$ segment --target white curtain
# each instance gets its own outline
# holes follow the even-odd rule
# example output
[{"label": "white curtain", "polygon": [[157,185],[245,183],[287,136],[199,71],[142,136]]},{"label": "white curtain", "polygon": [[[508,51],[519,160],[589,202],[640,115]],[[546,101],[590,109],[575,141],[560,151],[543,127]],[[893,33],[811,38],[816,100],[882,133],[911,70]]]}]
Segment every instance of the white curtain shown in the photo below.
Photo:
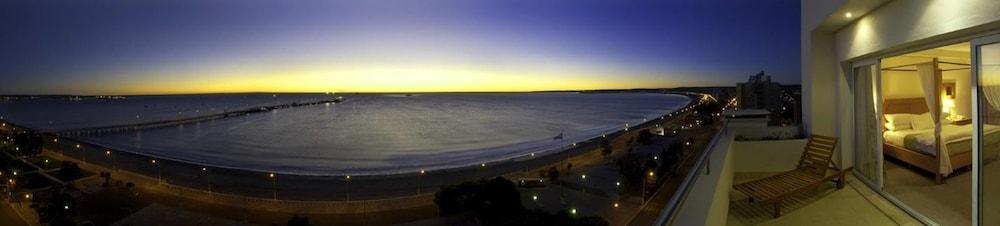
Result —
[{"label": "white curtain", "polygon": [[876,147],[879,145],[877,141],[879,126],[875,107],[878,102],[874,93],[877,83],[874,83],[876,66],[872,65],[854,68],[854,97],[855,137],[856,161],[855,165],[861,172],[863,176],[872,181],[876,181],[877,177],[877,161],[882,157],[877,154]]},{"label": "white curtain", "polygon": [[935,141],[935,146],[938,151],[937,155],[939,160],[939,173],[946,176],[952,172],[952,168],[949,153],[946,146],[941,144],[941,119],[940,89],[941,79],[941,73],[937,67],[937,59],[933,61],[916,65],[917,70],[924,93],[925,101],[928,106],[929,112],[935,125],[934,129]]},{"label": "white curtain", "polygon": [[[980,87],[978,87],[991,107],[996,110],[1000,110],[1000,62],[983,62],[980,66]],[[987,57],[983,57],[983,61],[996,61],[998,58],[987,59]],[[985,47],[983,52],[988,52]]]}]

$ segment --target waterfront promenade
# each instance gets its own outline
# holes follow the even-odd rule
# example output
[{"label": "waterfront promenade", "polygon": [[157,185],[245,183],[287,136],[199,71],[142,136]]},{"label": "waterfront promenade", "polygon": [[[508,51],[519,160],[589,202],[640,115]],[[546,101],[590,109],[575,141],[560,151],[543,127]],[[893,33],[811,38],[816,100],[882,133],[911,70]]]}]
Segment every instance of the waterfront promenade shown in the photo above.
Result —
[{"label": "waterfront promenade", "polygon": [[[400,211],[414,211],[433,216],[433,194],[438,188],[484,177],[505,175],[512,179],[546,169],[555,163],[571,162],[583,169],[586,164],[604,164],[607,159],[583,157],[583,154],[599,152],[601,137],[581,142],[563,152],[525,160],[493,163],[486,165],[419,173],[360,177],[287,175],[262,172],[210,167],[189,163],[152,158],[138,154],[113,150],[65,138],[46,139],[44,156],[80,162],[84,170],[96,172],[105,171],[112,172],[113,179],[135,183],[145,191],[166,197],[171,196],[209,205],[232,206],[237,208],[271,212],[321,214],[344,214],[351,215]],[[681,124],[675,122],[691,112],[683,111],[666,115],[663,120],[656,119],[629,128],[629,132],[621,131],[608,135],[607,139],[615,140],[615,152],[623,152],[628,145],[624,140],[632,139],[638,131],[658,125]],[[695,99],[684,110],[699,102]]]}]

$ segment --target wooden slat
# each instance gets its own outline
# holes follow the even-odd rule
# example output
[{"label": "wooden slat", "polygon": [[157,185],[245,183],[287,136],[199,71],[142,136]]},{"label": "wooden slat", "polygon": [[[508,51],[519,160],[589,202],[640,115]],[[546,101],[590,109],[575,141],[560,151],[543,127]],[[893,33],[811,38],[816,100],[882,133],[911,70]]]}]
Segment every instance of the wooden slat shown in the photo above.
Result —
[{"label": "wooden slat", "polygon": [[[812,135],[804,149],[801,157],[797,169],[789,171],[776,175],[741,184],[735,185],[734,189],[744,193],[752,198],[761,202],[776,202],[793,193],[816,187],[821,183],[830,180],[831,176],[826,176],[836,144],[836,138],[819,135]],[[836,174],[843,175],[845,171],[841,171]]]}]

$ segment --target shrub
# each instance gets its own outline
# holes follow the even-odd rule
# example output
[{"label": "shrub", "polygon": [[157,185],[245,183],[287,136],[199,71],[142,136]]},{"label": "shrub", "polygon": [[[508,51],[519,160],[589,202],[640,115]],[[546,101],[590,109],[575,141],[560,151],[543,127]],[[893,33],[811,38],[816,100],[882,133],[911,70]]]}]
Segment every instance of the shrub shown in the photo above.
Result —
[{"label": "shrub", "polygon": [[637,136],[637,142],[644,145],[648,145],[652,144],[652,139],[653,135],[650,130],[646,129],[647,130],[640,131],[640,132]]}]

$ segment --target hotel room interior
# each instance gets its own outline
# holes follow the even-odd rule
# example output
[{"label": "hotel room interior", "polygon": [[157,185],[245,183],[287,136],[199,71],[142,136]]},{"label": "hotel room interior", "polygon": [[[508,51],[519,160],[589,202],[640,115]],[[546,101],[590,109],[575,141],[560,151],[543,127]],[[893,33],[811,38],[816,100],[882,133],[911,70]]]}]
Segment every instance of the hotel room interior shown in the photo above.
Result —
[{"label": "hotel room interior", "polygon": [[[857,121],[870,124],[879,123],[870,127],[858,127],[858,129],[879,128],[882,144],[882,166],[884,190],[910,208],[943,225],[968,225],[971,214],[971,173],[973,138],[973,87],[970,51],[970,43],[964,42],[885,58],[880,61],[881,80],[877,81],[874,76],[854,81],[858,87],[873,87],[869,90],[855,89],[863,92],[856,93],[856,105],[873,104],[874,111],[859,111],[854,114]],[[997,159],[1000,147],[999,117],[990,117],[1000,114],[996,107],[984,107],[980,116],[984,123],[982,140],[984,171],[998,167],[992,162]],[[861,155],[859,162],[863,174],[873,174],[878,164]],[[980,104],[986,106],[999,101],[986,94],[980,96]],[[876,142],[877,137],[858,137],[859,141]],[[873,152],[859,152],[859,154],[878,155]],[[869,131],[861,134],[874,134]],[[855,109],[872,109],[866,107]]]}]

